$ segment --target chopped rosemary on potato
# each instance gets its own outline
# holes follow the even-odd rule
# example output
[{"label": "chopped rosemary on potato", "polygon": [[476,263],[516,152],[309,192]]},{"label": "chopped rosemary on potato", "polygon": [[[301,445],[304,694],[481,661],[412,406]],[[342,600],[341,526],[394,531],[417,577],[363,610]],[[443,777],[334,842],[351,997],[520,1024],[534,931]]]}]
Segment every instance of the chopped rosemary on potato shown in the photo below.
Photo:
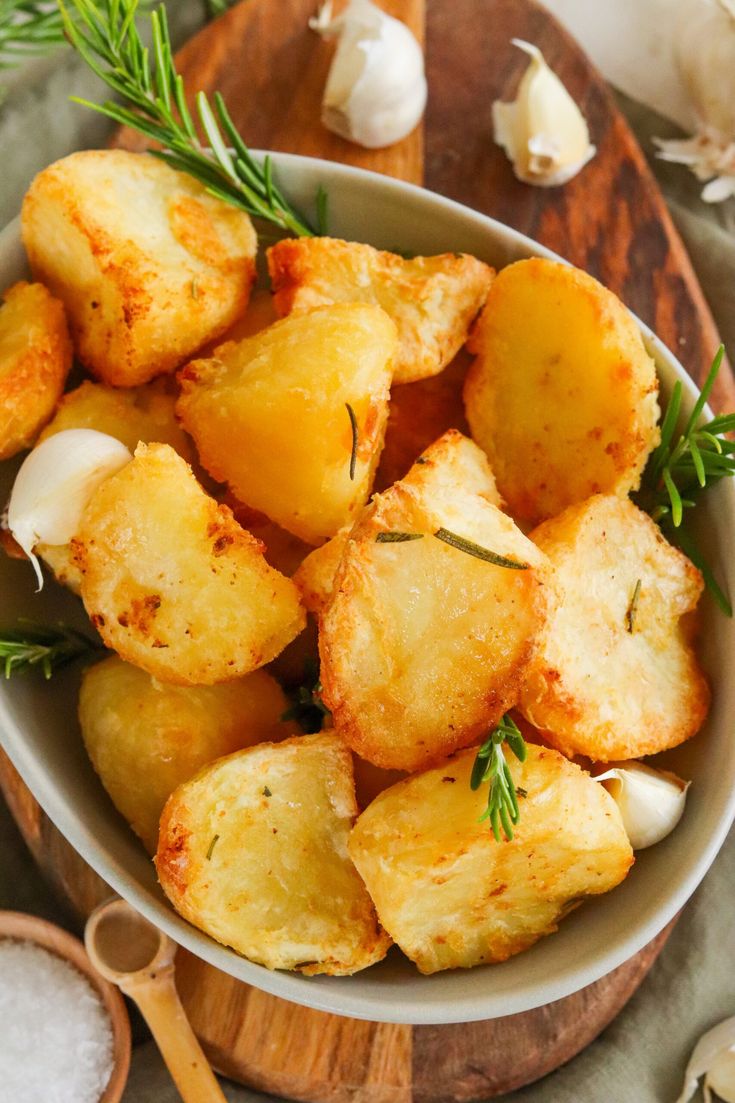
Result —
[{"label": "chopped rosemary on potato", "polygon": [[732,616],[732,606],[690,536],[681,529],[686,510],[695,507],[703,490],[722,479],[735,475],[735,442],[727,439],[726,434],[735,430],[735,413],[718,416],[702,424],[698,424],[705,405],[710,395],[724,358],[724,348],[720,345],[698,399],[680,434],[675,438],[676,428],[680,418],[683,392],[681,381],[676,382],[661,422],[661,441],[649,459],[642,481],[641,489],[636,496],[637,502],[660,526],[676,539],[682,549],[702,572],[707,587],[720,607],[728,616]]},{"label": "chopped rosemary on potato", "polygon": [[625,619],[626,629],[628,633],[632,634],[634,630],[635,618],[637,613],[638,603],[641,589],[642,581],[640,577],[636,582],[630,602],[626,611]]},{"label": "chopped rosemary on potato", "polygon": [[210,861],[216,844],[220,837],[220,834],[214,834],[209,845],[206,855],[206,860]]},{"label": "chopped rosemary on potato", "polygon": [[442,527],[434,533],[435,537],[455,548],[491,564],[509,569],[522,570],[529,569],[531,564],[504,556],[483,547]]},{"label": "chopped rosemary on potato", "polygon": [[352,441],[349,470],[350,478],[353,482],[355,477],[359,440],[359,436],[357,420],[354,410],[349,403],[345,404],[350,421],[352,436]]},{"label": "chopped rosemary on potato", "polygon": [[0,664],[3,664],[6,680],[16,673],[22,673],[33,667],[40,667],[47,680],[53,673],[80,657],[95,651],[104,651],[102,646],[79,631],[60,623],[50,627],[38,625],[29,620],[19,619],[15,629],[0,628]]},{"label": "chopped rosemary on potato", "polygon": [[397,531],[385,531],[377,534],[375,540],[379,543],[399,543],[423,539],[424,533],[413,533]]},{"label": "chopped rosemary on potato", "polygon": [[473,767],[470,780],[471,789],[476,790],[485,782],[490,781],[487,807],[480,820],[489,819],[495,840],[501,842],[501,828],[507,840],[513,840],[513,826],[521,819],[517,796],[527,797],[526,789],[516,789],[502,746],[505,742],[519,761],[524,762],[527,756],[526,743],[519,729],[511,717],[506,713],[479,749]]}]

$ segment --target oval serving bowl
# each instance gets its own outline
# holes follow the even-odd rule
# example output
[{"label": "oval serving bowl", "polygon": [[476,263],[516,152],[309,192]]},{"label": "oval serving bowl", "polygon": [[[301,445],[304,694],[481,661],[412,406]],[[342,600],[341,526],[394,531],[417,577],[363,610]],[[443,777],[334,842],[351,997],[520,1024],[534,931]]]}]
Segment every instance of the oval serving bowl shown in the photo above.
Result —
[{"label": "oval serving bowl", "polygon": [[[640,854],[628,879],[613,892],[589,902],[565,920],[557,933],[503,964],[422,976],[394,949],[380,965],[348,978],[314,977],[268,971],[216,943],[175,914],[159,889],[152,863],[108,799],[85,754],[75,717],[79,673],[66,669],[45,684],[36,674],[4,683],[0,689],[0,739],[16,767],[50,818],[92,867],[133,906],[182,945],[220,970],[277,996],[321,1010],[368,1020],[421,1024],[471,1021],[518,1013],[559,999],[599,979],[639,951],[675,916],[698,885],[723,842],[735,814],[735,756],[731,753],[735,692],[731,671],[735,655],[735,625],[705,596],[700,654],[714,690],[711,713],[701,734],[660,761],[693,781],[683,821],[666,841]],[[294,205],[310,211],[319,183],[330,193],[330,234],[379,246],[427,254],[463,250],[497,267],[523,257],[555,255],[507,226],[419,188],[357,169],[298,156],[275,154],[273,160],[279,183]],[[59,618],[83,628],[89,625],[77,599],[50,581],[39,596],[28,564],[0,557],[0,624],[28,615],[44,623]],[[697,512],[696,528],[701,545],[729,593],[735,596],[735,558],[728,554],[729,535],[735,531],[735,482],[727,481],[707,492]],[[664,398],[678,378],[683,382],[685,410],[691,408],[697,392],[682,367],[646,327],[640,326],[657,366]],[[27,275],[17,221],[0,234],[0,287]],[[15,467],[6,463],[0,471],[0,495],[6,500]]]}]

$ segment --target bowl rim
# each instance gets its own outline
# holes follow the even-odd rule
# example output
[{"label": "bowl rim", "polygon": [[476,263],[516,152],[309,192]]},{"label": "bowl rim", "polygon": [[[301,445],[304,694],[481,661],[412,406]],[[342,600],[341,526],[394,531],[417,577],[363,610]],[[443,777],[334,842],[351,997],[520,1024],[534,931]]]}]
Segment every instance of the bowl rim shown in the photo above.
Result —
[{"label": "bowl rim", "polygon": [[[348,978],[337,988],[294,973],[268,970],[218,943],[180,917],[166,901],[156,899],[91,832],[81,816],[60,795],[24,740],[22,730],[10,717],[0,693],[0,741],[19,774],[50,819],[83,859],[114,889],[152,923],[164,931],[180,945],[219,970],[272,995],[320,1011],[368,1021],[422,1025],[469,1022],[516,1014],[560,1000],[598,981],[646,947],[680,911],[696,889],[718,853],[735,818],[735,784],[731,789],[716,827],[687,872],[646,921],[637,920],[595,956],[593,962],[583,956],[555,979],[539,977],[534,994],[504,994],[502,1008],[489,1008],[485,1003],[493,999],[492,984],[484,995],[453,996],[450,1003],[391,1002],[390,995],[376,998],[350,991]],[[290,167],[308,172],[323,172],[333,184],[362,182],[381,191],[387,197],[407,199],[415,205],[461,217],[531,255],[568,263],[564,258],[511,227],[462,204],[417,185],[352,166],[294,154],[252,150],[256,158],[270,157],[286,195],[290,189],[284,179]],[[659,371],[682,383],[684,408],[695,401],[699,391],[680,362],[647,325],[630,310]],[[12,249],[21,258],[19,216],[0,232],[0,258]],[[728,480],[724,483],[731,503],[735,503],[735,486]]]}]

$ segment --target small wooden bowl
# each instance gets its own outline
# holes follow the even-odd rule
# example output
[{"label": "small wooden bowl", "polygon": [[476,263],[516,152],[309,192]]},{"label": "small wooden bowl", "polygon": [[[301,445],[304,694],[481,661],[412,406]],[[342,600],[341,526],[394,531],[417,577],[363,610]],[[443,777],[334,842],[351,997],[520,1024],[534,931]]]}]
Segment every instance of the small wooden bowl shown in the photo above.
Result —
[{"label": "small wooden bowl", "polygon": [[129,1019],[123,998],[117,988],[99,975],[93,967],[82,943],[60,927],[34,916],[12,911],[0,911],[0,939],[7,938],[35,943],[71,963],[86,977],[99,995],[110,1018],[113,1032],[113,1066],[107,1085],[98,1103],[119,1103],[128,1077],[131,1052],[131,1036]]}]

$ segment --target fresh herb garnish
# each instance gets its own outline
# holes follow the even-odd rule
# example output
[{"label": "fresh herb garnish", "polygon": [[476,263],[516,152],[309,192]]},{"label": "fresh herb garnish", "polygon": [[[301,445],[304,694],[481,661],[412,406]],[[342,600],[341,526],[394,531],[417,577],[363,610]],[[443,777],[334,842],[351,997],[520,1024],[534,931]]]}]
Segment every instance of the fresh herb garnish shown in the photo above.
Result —
[{"label": "fresh herb garnish", "polygon": [[417,540],[423,538],[424,534],[420,533],[412,533],[396,531],[386,531],[376,534],[376,542],[381,543],[399,543]]},{"label": "fresh herb garnish", "polygon": [[523,763],[527,758],[527,748],[521,732],[507,713],[478,750],[471,774],[470,783],[472,790],[476,790],[485,782],[490,782],[487,807],[480,820],[489,819],[495,839],[501,842],[501,828],[507,840],[513,840],[513,825],[518,823],[520,816],[517,794],[527,796],[526,790],[516,789],[504,752],[503,744],[507,743],[516,758]]},{"label": "fresh herb garnish", "polygon": [[0,0],[0,69],[7,69],[21,64],[25,59],[46,54],[65,43],[63,19],[56,3],[45,0]]},{"label": "fresh herb garnish", "polygon": [[[95,103],[72,96],[73,101],[88,107],[120,124],[134,129],[162,147],[150,152],[171,166],[198,179],[211,195],[298,236],[313,236],[313,230],[304,217],[289,204],[274,182],[271,160],[266,156],[261,166],[253,157],[232,121],[220,93],[215,93],[213,107],[202,90],[195,97],[199,132],[187,104],[184,83],[175,66],[164,4],[151,13],[152,45],[150,51],[143,43],[135,23],[139,0],[59,0],[66,36],[91,69],[124,103]],[[317,197],[321,219],[325,210],[324,197]]]},{"label": "fresh herb garnish", "polygon": [[268,786],[264,786],[264,787],[262,792],[265,797],[270,797],[272,796],[272,792]]},{"label": "fresh herb garnish", "polygon": [[349,471],[350,479],[354,481],[355,476],[359,441],[359,436],[357,420],[355,413],[352,407],[349,403],[345,403],[350,421],[352,436],[352,440]]},{"label": "fresh herb garnish", "polygon": [[435,532],[434,536],[453,547],[477,558],[495,565],[509,569],[522,570],[529,569],[530,564],[500,555],[446,529],[442,527]]},{"label": "fresh herb garnish", "polygon": [[0,664],[4,665],[5,678],[10,678],[13,674],[22,673],[33,667],[40,667],[47,680],[53,673],[77,659],[92,652],[105,650],[101,645],[77,630],[61,624],[51,627],[36,625],[32,621],[18,620],[16,629],[0,629]]},{"label": "fresh herb garnish", "polygon": [[722,479],[735,474],[735,442],[727,439],[726,434],[735,430],[735,413],[718,416],[704,423],[698,424],[705,405],[710,395],[724,358],[724,347],[720,346],[716,354],[704,385],[682,432],[675,436],[681,413],[683,390],[681,382],[676,382],[661,423],[661,441],[649,459],[636,500],[666,532],[676,540],[695,565],[701,570],[706,584],[719,606],[728,616],[732,616],[732,607],[697,548],[691,536],[681,529],[686,510],[695,507],[703,490]]},{"label": "fresh herb garnish", "polygon": [[220,837],[220,834],[215,834],[212,838],[207,851],[206,856],[206,860],[210,861],[216,844]]},{"label": "fresh herb garnish", "polygon": [[627,632],[633,634],[641,588],[642,580],[638,579],[635,585],[632,596],[625,615],[625,623]]},{"label": "fresh herb garnish", "polygon": [[293,703],[281,716],[282,722],[295,720],[308,735],[322,730],[325,717],[331,714],[321,698],[322,687],[320,681],[318,664],[312,659],[307,659],[304,664],[304,673],[303,682],[296,688],[286,692]]}]

